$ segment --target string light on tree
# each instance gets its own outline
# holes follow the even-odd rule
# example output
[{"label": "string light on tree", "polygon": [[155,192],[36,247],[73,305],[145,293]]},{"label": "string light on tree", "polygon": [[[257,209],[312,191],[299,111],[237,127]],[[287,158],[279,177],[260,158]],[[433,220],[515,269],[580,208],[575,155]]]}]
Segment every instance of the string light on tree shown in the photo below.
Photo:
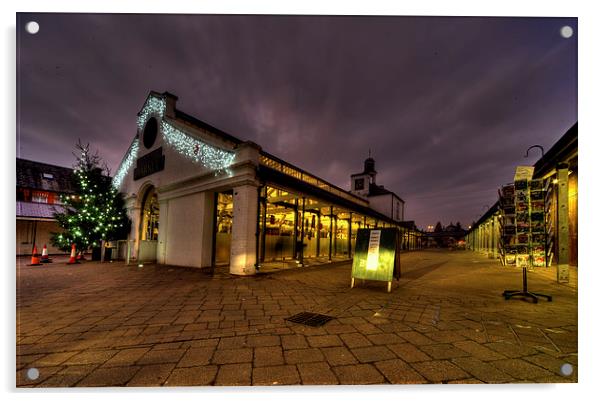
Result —
[{"label": "string light on tree", "polygon": [[[75,146],[81,151],[74,171],[75,179],[74,191],[78,195],[62,196],[64,211],[54,215],[63,233],[53,233],[51,240],[53,244],[63,250],[68,250],[74,242],[78,250],[85,251],[92,246],[98,245],[101,240],[111,240],[124,237],[129,229],[130,222],[126,213],[123,199],[112,184],[107,171],[100,167],[101,158],[97,155],[89,155],[88,146],[79,143]],[[118,224],[108,223],[117,220]]]}]

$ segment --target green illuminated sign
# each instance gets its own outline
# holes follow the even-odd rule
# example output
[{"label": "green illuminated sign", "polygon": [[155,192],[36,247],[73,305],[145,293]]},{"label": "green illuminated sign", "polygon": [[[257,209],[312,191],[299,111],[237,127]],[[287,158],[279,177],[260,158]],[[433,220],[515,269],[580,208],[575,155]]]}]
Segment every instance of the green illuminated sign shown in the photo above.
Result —
[{"label": "green illuminated sign", "polygon": [[389,283],[388,289],[390,290],[391,283],[394,276],[399,280],[400,274],[400,268],[398,258],[399,253],[398,238],[398,231],[394,228],[384,228],[380,229],[359,229],[357,232],[356,244],[352,268],[352,288],[354,284],[354,279],[385,281]]}]

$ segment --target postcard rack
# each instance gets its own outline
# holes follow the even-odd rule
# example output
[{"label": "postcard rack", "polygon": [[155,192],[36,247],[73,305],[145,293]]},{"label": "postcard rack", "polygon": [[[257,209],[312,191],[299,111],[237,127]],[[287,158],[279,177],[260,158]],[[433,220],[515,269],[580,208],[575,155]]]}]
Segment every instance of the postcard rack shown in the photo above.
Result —
[{"label": "postcard rack", "polygon": [[529,292],[527,284],[527,271],[539,267],[547,266],[549,262],[548,256],[549,234],[546,229],[546,223],[549,219],[549,207],[547,194],[549,187],[549,180],[533,179],[519,179],[512,184],[504,185],[499,192],[501,213],[499,218],[500,226],[500,240],[499,245],[501,262],[505,266],[512,265],[523,268],[523,288],[519,290],[507,290],[502,293],[506,300],[516,296],[528,298],[537,303],[539,297],[545,298],[550,302],[553,297],[543,294]]}]

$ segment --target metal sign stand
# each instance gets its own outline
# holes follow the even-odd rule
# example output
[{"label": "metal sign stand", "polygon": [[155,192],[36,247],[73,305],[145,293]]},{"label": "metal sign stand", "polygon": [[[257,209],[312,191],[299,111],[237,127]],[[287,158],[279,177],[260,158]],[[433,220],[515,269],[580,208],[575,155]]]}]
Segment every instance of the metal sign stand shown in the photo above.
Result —
[{"label": "metal sign stand", "polygon": [[546,295],[545,294],[535,293],[528,291],[527,280],[527,268],[523,266],[522,270],[523,284],[523,290],[506,290],[502,293],[506,301],[507,300],[516,296],[523,297],[527,297],[533,300],[534,303],[538,303],[538,297],[546,298],[550,303],[552,300],[552,296]]}]

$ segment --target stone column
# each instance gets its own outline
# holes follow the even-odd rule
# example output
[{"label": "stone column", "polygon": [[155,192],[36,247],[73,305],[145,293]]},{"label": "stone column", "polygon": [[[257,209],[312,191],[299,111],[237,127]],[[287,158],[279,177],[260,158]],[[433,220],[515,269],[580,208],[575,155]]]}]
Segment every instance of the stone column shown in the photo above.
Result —
[{"label": "stone column", "polygon": [[333,237],[333,208],[334,207],[330,206],[330,213],[329,218],[330,222],[329,231],[330,229],[329,238],[329,255],[328,253],[330,263],[332,260]]},{"label": "stone column", "polygon": [[256,273],[255,265],[256,261],[256,248],[257,204],[257,187],[254,185],[244,184],[233,189],[233,210],[232,233],[230,263],[230,273],[237,275],[252,275]]},{"label": "stone column", "polygon": [[168,223],[168,201],[166,200],[159,199],[159,228],[157,250],[157,263],[162,264],[166,264],[167,235]]},{"label": "stone column", "polygon": [[131,227],[130,234],[128,240],[131,241],[131,246],[130,250],[131,254],[131,259],[138,259],[138,254],[140,241],[141,207],[132,206],[131,208],[128,208],[128,214],[130,218],[131,222]]},{"label": "stone column", "polygon": [[213,231],[214,229],[214,223],[216,218],[215,213],[215,193],[207,191],[203,193],[201,213],[202,217],[201,250],[201,267],[206,268],[212,267],[212,259],[214,235]]},{"label": "stone column", "polygon": [[560,163],[557,167],[558,191],[557,216],[558,238],[558,252],[557,281],[560,283],[569,283],[569,247],[568,190],[568,164],[564,163]]},{"label": "stone column", "polygon": [[497,246],[500,239],[499,238],[500,230],[499,225],[500,223],[497,217],[497,215],[494,215],[493,218],[493,259],[497,259],[498,255],[498,251]]},{"label": "stone column", "polygon": [[495,240],[494,229],[494,217],[489,218],[488,227],[489,236],[488,253],[488,258],[493,259],[494,257],[494,244]]}]

